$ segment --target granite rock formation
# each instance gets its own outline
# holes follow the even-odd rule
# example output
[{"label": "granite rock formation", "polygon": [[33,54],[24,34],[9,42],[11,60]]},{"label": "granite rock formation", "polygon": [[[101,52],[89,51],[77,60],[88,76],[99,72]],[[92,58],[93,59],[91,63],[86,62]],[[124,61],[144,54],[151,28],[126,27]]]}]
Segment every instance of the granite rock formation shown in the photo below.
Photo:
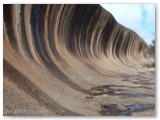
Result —
[{"label": "granite rock formation", "polygon": [[[103,85],[107,83],[114,84],[115,81],[118,85],[122,84],[122,79],[130,78],[139,74],[138,69],[144,64],[150,62],[147,54],[148,46],[140,36],[134,31],[123,26],[116,21],[112,15],[112,14],[105,10],[99,5],[29,5],[19,5],[4,5],[3,12],[4,10],[3,19],[4,23],[3,28],[3,42],[4,46],[3,50],[4,56],[3,55],[4,73],[4,115],[100,115],[100,100],[97,102],[93,100],[93,96],[99,96],[101,93],[95,90],[94,87]],[[19,110],[19,112],[15,112],[15,108]],[[120,83],[117,82],[119,79]]]}]

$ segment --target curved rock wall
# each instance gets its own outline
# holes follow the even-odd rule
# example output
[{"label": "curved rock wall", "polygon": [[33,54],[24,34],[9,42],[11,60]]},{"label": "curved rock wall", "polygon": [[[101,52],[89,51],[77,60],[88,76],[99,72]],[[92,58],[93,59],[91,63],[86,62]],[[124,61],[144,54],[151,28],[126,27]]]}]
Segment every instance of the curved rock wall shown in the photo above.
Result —
[{"label": "curved rock wall", "polygon": [[26,93],[23,94],[29,94],[34,99],[51,112],[47,114],[66,115],[98,115],[98,109],[94,106],[98,103],[91,103],[83,99],[88,95],[96,95],[97,93],[89,89],[95,86],[104,84],[108,80],[114,81],[114,79],[127,77],[138,73],[137,69],[144,63],[147,62],[147,50],[148,48],[145,42],[133,31],[119,24],[109,12],[105,10],[99,5],[60,5],[4,5],[4,25],[3,29],[4,47],[4,83],[6,79],[10,81],[20,89]]}]

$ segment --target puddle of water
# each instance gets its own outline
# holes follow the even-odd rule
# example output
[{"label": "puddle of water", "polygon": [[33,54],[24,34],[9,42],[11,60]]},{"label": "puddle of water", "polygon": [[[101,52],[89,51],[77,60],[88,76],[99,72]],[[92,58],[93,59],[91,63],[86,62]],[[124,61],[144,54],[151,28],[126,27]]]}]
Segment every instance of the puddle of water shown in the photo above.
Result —
[{"label": "puddle of water", "polygon": [[151,95],[143,93],[122,93],[123,96],[130,97],[156,97],[153,95]]},{"label": "puddle of water", "polygon": [[132,112],[145,111],[143,110],[154,109],[155,107],[155,105],[153,104],[147,104],[138,103],[134,104],[126,106],[128,108],[124,110],[122,110],[118,109],[116,104],[106,105],[101,105],[101,111],[98,112],[102,115],[109,116],[132,116]]},{"label": "puddle of water", "polygon": [[128,108],[129,111],[133,112],[145,110],[153,108],[155,108],[155,105],[153,104],[132,104],[134,105],[129,105]]},{"label": "puddle of water", "polygon": [[153,104],[134,104],[127,106],[127,110],[125,110],[125,111],[120,113],[120,115],[128,116],[129,114],[129,116],[132,115],[132,112],[145,111],[143,110],[154,109],[155,107],[155,105]]}]

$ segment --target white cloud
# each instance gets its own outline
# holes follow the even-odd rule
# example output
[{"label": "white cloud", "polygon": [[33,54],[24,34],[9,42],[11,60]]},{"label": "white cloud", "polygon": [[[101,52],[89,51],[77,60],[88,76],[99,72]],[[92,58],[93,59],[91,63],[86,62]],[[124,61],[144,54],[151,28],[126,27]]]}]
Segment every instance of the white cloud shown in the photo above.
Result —
[{"label": "white cloud", "polygon": [[[152,4],[101,4],[101,6],[111,13],[119,23],[133,30],[137,33],[149,44],[150,44],[153,39],[154,39],[152,35],[151,37],[151,32],[150,28],[153,27],[155,27],[155,6]],[[150,25],[150,27],[147,26]]]},{"label": "white cloud", "polygon": [[154,25],[155,23],[155,8],[154,4],[147,4],[145,5],[144,6],[144,10],[146,11],[146,15],[145,22],[149,24]]}]

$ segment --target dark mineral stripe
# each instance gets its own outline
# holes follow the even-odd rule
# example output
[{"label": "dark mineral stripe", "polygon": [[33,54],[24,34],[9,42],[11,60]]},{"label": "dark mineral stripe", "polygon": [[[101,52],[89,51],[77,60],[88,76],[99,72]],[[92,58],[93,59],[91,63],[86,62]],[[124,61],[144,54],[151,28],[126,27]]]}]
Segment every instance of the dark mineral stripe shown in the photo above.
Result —
[{"label": "dark mineral stripe", "polygon": [[13,28],[12,17],[13,17],[12,10],[13,9],[11,4],[4,4],[3,7],[3,14],[4,22],[7,30],[8,38],[9,36],[9,41],[11,45],[12,49],[16,50],[17,52],[18,50],[17,43],[15,35]]},{"label": "dark mineral stripe", "polygon": [[23,38],[22,39],[22,45],[24,48],[26,56],[30,58],[31,59],[33,59],[33,57],[30,50],[29,45],[27,39],[25,26],[26,27],[25,25],[24,14],[25,5],[23,5],[22,4],[20,13],[21,21],[21,29],[20,27],[21,34]]}]

